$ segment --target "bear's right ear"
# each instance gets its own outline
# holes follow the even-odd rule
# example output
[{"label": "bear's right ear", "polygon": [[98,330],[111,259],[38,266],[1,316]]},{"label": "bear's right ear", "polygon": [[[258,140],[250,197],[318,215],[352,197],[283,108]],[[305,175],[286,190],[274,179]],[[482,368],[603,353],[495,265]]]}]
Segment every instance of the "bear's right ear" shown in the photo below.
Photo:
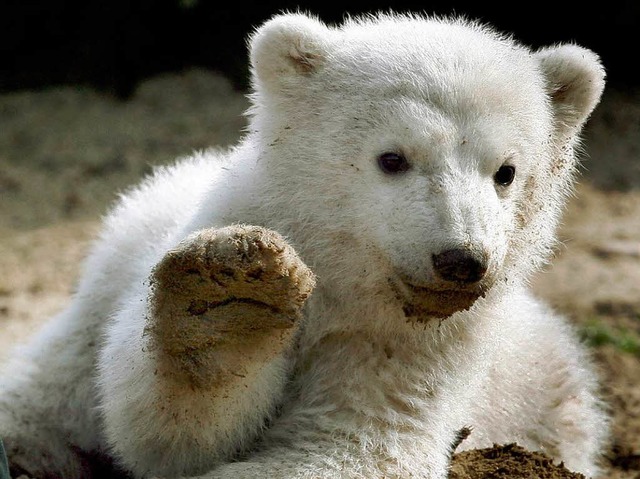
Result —
[{"label": "bear's right ear", "polygon": [[314,18],[301,14],[283,14],[275,17],[263,24],[252,36],[249,41],[250,47],[250,58],[254,80],[262,87],[279,90],[291,84],[302,77],[310,75],[322,67],[327,55],[332,32],[326,25]]}]

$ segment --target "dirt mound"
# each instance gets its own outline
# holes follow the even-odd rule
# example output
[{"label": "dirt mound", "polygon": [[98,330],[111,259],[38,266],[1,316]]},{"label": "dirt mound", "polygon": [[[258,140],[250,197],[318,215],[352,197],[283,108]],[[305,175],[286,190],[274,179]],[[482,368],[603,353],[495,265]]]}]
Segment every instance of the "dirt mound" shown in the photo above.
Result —
[{"label": "dirt mound", "polygon": [[491,448],[477,449],[461,452],[454,455],[448,479],[585,479],[584,475],[572,472],[561,464],[554,464],[552,460],[542,453],[528,451],[514,443],[505,445],[495,445]]}]

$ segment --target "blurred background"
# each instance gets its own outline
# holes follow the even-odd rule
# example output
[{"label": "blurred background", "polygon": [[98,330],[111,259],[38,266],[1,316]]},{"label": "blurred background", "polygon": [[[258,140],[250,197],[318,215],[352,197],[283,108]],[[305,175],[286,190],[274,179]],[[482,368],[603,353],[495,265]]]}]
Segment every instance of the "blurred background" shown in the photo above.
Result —
[{"label": "blurred background", "polygon": [[211,0],[120,0],[98,1],[4,0],[0,9],[0,50],[3,61],[0,70],[0,89],[35,88],[59,83],[88,84],[128,97],[142,79],[158,73],[199,66],[223,72],[240,88],[246,85],[246,58],[245,35],[277,11],[299,9],[316,13],[326,22],[339,22],[347,12],[354,14],[388,9],[443,14],[459,14],[493,23],[501,30],[515,33],[517,38],[535,47],[562,41],[575,41],[600,53],[609,73],[610,82],[622,85],[638,85],[638,79],[630,65],[636,61],[640,44],[640,2],[636,0],[615,0],[607,2],[561,1],[544,0],[519,2],[458,0],[404,1],[384,2],[380,0],[331,2],[315,0],[224,3]]}]

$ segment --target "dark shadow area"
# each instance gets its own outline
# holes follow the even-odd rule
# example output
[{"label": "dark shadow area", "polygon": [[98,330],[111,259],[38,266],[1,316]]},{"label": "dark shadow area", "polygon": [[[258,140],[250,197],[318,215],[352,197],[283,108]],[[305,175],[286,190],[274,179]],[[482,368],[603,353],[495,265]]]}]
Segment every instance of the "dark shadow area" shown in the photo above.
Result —
[{"label": "dark shadow area", "polygon": [[618,191],[623,192],[640,189],[640,88],[626,89],[614,86],[607,89],[600,104],[594,112],[585,129],[584,135],[585,139],[583,146],[585,151],[583,156],[582,169],[583,177],[588,180],[599,189],[606,191]]},{"label": "dark shadow area", "polygon": [[219,2],[200,0],[114,0],[107,2],[70,0],[57,2],[41,0],[32,1],[8,0],[0,5],[0,53],[4,60],[0,75],[0,91],[41,87],[54,84],[87,84],[126,98],[142,79],[163,72],[180,70],[190,66],[198,66],[220,71],[231,77],[239,89],[247,85],[246,35],[267,18],[282,10],[302,10],[316,13],[326,22],[340,22],[346,13],[355,14],[389,9],[427,13],[463,15],[492,23],[500,30],[511,32],[524,43],[536,47],[558,42],[574,41],[599,52],[608,71],[610,83],[625,86],[638,84],[637,79],[627,67],[630,48],[638,44],[637,30],[640,25],[640,2],[628,0],[606,4],[582,2],[494,2],[448,1],[415,2],[350,1],[336,5],[312,0],[303,2],[279,1],[228,3],[222,7]]}]

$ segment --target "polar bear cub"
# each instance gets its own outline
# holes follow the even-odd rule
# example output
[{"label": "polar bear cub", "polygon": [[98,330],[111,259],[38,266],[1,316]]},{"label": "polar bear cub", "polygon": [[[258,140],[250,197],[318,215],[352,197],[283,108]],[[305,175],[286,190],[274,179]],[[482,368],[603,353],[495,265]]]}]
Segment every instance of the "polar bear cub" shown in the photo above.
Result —
[{"label": "polar bear cub", "polygon": [[527,279],[547,261],[554,246],[554,231],[571,185],[580,130],[601,97],[605,76],[597,55],[570,43],[533,51],[488,27],[467,20],[390,14],[351,19],[332,27],[304,14],[281,14],[264,23],[250,38],[252,85],[249,130],[235,149],[200,153],[160,170],[122,198],[109,216],[86,264],[74,301],[19,353],[0,379],[0,428],[14,473],[71,479],[95,477],[106,462],[132,477],[273,478],[446,478],[453,447],[462,427],[473,430],[460,449],[510,442],[545,452],[575,470],[595,477],[607,429],[590,361],[569,324],[530,294]]}]

